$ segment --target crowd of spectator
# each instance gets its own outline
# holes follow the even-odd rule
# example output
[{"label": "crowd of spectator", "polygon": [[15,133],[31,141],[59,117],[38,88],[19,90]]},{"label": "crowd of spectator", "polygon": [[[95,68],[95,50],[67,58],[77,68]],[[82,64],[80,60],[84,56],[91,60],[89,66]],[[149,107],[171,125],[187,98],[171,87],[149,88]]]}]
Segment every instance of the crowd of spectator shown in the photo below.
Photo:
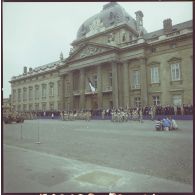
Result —
[{"label": "crowd of spectator", "polygon": [[41,111],[23,112],[23,114],[28,118],[48,118],[53,116],[53,118],[57,118],[61,116],[63,114],[76,114],[82,112],[91,112],[91,114],[92,118],[103,117],[103,118],[107,118],[111,117],[113,113],[117,113],[124,112],[129,114],[127,115],[132,115],[136,111],[140,116],[140,111],[143,116],[149,116],[152,118],[156,117],[154,116],[165,115],[192,115],[193,113],[193,106],[191,105],[185,105],[183,104],[182,106],[164,105],[149,106],[141,107],[137,107],[123,108],[121,107],[117,109],[116,108],[100,109],[85,110],[79,111],[74,110],[72,111]]}]

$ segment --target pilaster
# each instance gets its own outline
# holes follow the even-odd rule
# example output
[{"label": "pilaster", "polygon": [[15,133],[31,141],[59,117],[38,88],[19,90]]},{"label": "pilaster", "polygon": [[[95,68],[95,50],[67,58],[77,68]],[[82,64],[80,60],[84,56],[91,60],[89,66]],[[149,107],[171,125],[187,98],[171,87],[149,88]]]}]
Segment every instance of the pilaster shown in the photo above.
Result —
[{"label": "pilaster", "polygon": [[101,65],[98,65],[97,68],[97,77],[98,79],[97,84],[98,98],[98,109],[101,109],[102,107],[102,74]]},{"label": "pilaster", "polygon": [[70,86],[69,91],[70,89],[69,94],[69,110],[73,110],[73,72],[72,71],[68,73],[69,77],[69,82],[70,84],[69,88]]},{"label": "pilaster", "polygon": [[61,104],[60,109],[63,110],[64,110],[65,106],[64,97],[65,91],[64,87],[65,89],[64,79],[64,75],[60,76],[60,81],[59,82],[60,86],[58,86],[59,88],[59,94],[60,106]]},{"label": "pilaster", "polygon": [[123,103],[124,107],[130,108],[129,107],[129,73],[128,66],[129,68],[129,63],[128,61],[124,61],[123,64],[123,84],[124,100],[124,105]]},{"label": "pilaster", "polygon": [[117,66],[117,62],[113,61],[111,62],[112,66],[112,92],[113,106],[116,108],[118,108],[118,79]]},{"label": "pilaster", "polygon": [[146,59],[144,58],[142,58],[138,61],[140,61],[140,65],[141,77],[141,104],[142,106],[146,106],[148,103],[148,97],[147,82],[147,77],[146,73],[147,75],[146,66]]},{"label": "pilaster", "polygon": [[84,69],[80,69],[80,99],[79,108],[81,109],[85,109],[85,70]]}]

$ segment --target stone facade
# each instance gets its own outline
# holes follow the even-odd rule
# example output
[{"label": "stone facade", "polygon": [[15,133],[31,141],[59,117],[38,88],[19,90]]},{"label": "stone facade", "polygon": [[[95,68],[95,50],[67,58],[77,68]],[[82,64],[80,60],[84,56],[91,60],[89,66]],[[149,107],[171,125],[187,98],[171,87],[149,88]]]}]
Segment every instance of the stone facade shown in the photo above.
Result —
[{"label": "stone facade", "polygon": [[58,75],[58,70],[57,72],[54,68],[58,65],[55,65],[55,66],[51,68],[49,67],[45,67],[39,70],[34,70],[34,72],[28,72],[15,78],[13,78],[11,82],[12,94],[12,108],[15,110],[20,111],[49,110],[56,110],[60,108],[60,95],[59,93],[60,79]]},{"label": "stone facade", "polygon": [[[72,47],[69,57],[65,59],[60,54],[60,61],[43,66],[41,66],[46,68],[41,71],[34,69],[10,80],[12,88],[12,105],[17,110],[70,110],[93,109],[103,109],[113,107],[122,107],[143,106],[157,104],[192,104],[192,66],[193,62],[192,53],[192,20],[172,26],[171,18],[164,21],[164,29],[149,33],[147,33],[143,26],[143,13],[140,11],[136,12],[136,21],[125,12],[121,11],[121,6],[116,3],[109,3],[100,13],[84,22],[79,29],[76,40],[72,42]],[[35,97],[36,86],[40,86],[39,98]],[[90,83],[96,88],[94,92],[91,90]],[[120,16],[120,23],[116,18]],[[121,18],[120,11],[124,18]]]}]

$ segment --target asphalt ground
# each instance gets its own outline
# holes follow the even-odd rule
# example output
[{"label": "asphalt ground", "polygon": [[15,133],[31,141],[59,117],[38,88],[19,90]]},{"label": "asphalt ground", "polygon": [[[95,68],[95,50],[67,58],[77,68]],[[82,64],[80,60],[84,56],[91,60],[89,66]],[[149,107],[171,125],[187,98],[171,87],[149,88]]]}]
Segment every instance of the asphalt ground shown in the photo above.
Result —
[{"label": "asphalt ground", "polygon": [[4,125],[3,133],[4,177],[4,191],[9,192],[22,192],[59,191],[63,192],[78,191],[82,192],[86,191],[103,192],[114,190],[116,191],[153,192],[192,192],[193,162],[193,128],[192,121],[177,121],[180,130],[172,131],[165,131],[159,132],[154,130],[154,121],[144,121],[144,123],[140,123],[136,121],[130,121],[126,123],[115,123],[108,121],[98,121],[93,120],[89,122],[83,121],[36,120],[28,120],[21,124],[8,124]]}]

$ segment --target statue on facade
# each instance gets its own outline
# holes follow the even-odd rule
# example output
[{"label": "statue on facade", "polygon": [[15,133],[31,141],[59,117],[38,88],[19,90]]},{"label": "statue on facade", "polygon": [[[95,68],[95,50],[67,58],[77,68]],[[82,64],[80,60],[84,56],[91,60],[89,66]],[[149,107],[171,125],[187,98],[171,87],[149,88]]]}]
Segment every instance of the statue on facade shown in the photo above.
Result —
[{"label": "statue on facade", "polygon": [[63,53],[61,51],[60,56],[60,61],[62,62],[64,58],[63,57]]}]

